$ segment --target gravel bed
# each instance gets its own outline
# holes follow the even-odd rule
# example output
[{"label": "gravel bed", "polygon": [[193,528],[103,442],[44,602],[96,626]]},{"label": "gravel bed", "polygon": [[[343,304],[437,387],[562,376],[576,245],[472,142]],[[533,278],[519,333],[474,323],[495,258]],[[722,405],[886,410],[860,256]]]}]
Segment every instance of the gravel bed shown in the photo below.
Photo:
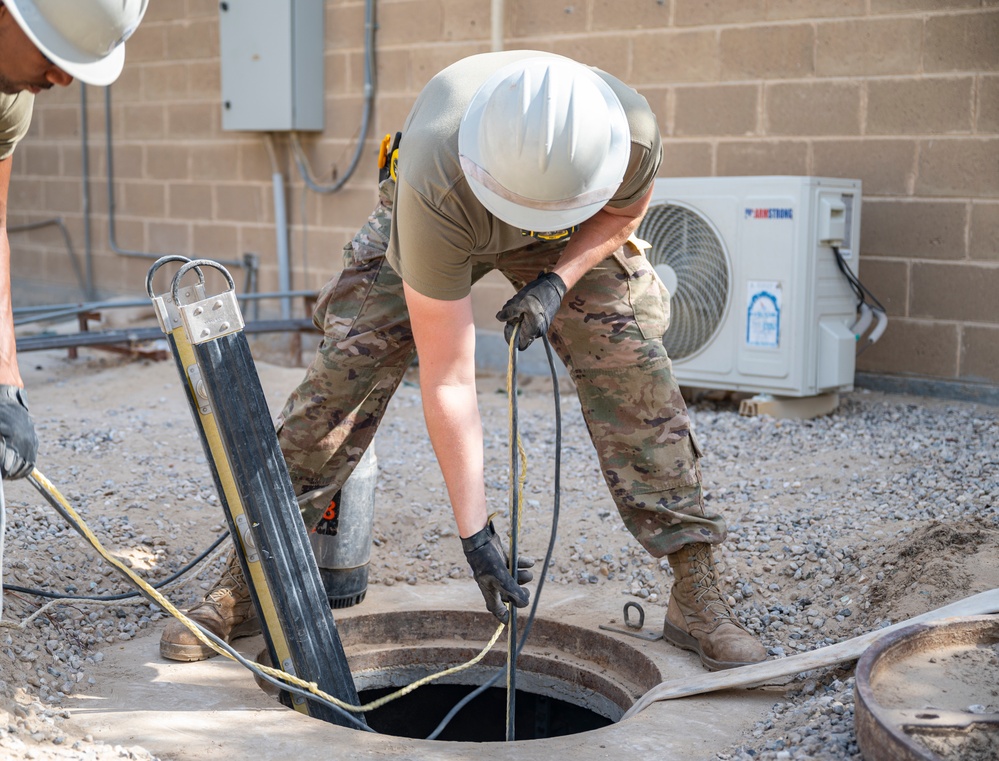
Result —
[{"label": "gravel bed", "polygon": [[[691,411],[706,454],[702,462],[709,510],[725,514],[731,534],[716,556],[723,589],[744,625],[759,636],[774,658],[830,645],[999,585],[999,568],[982,560],[999,555],[999,408],[860,391],[844,394],[835,413],[808,421],[741,416],[732,396],[706,394],[691,400]],[[165,579],[203,550],[224,529],[211,478],[172,364],[89,356],[72,363],[55,353],[40,354],[27,382],[42,448],[39,467],[115,553],[153,582]],[[144,748],[111,746],[66,728],[67,705],[93,683],[105,649],[124,640],[158,634],[163,615],[157,606],[140,601],[46,601],[31,594],[6,591],[0,631],[0,756],[12,759],[155,759]],[[400,389],[379,435],[375,536],[369,584],[466,584],[467,574],[435,459],[426,441],[417,385],[409,379]],[[623,528],[604,485],[573,393],[563,380],[562,516],[549,583],[610,588],[662,618],[671,581],[668,563],[647,556]],[[717,759],[852,761],[860,758],[853,726],[853,664],[801,674],[777,694],[770,714]],[[107,595],[129,591],[117,575],[25,482],[6,482],[7,520],[4,584],[85,595]],[[523,551],[542,557],[548,538],[553,478],[551,463],[555,431],[549,382],[526,378],[519,396],[521,432],[529,467],[522,532]],[[487,488],[504,526],[508,524],[507,400],[502,378],[484,377],[479,387],[487,438]],[[183,605],[200,598],[218,575],[220,550],[169,590],[171,599]],[[302,371],[259,364],[271,407],[277,408]]]}]

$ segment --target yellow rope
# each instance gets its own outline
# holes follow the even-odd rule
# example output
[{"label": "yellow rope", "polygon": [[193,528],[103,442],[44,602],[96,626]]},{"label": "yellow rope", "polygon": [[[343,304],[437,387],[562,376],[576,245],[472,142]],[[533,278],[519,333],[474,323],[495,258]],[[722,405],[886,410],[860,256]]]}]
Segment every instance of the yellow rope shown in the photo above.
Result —
[{"label": "yellow rope", "polygon": [[[200,628],[154,588],[106,550],[84,521],[52,483],[36,468],[29,476],[60,504],[74,522],[75,526],[102,557],[121,571],[137,586],[155,600],[157,604],[183,623],[198,639],[217,653],[233,660],[237,660],[233,655],[204,635]],[[477,664],[494,646],[506,625],[500,623],[487,645],[474,657],[465,663],[425,677],[397,691],[365,705],[357,706],[351,705],[321,690],[315,682],[308,682],[284,671],[256,663],[252,666],[268,675],[305,690],[349,712],[361,713],[376,709],[421,687],[440,678],[465,670]]]}]

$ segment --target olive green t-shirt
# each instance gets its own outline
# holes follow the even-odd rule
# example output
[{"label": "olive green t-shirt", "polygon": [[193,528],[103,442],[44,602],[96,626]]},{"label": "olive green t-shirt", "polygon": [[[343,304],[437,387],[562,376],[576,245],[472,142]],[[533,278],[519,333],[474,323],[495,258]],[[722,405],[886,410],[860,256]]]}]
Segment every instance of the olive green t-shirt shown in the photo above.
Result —
[{"label": "olive green t-shirt", "polygon": [[[552,54],[535,51],[508,51],[476,55],[461,60],[436,75],[420,93],[402,129],[391,232],[386,255],[389,263],[410,287],[430,298],[455,301],[470,293],[472,261],[476,257],[491,258],[526,246],[521,230],[505,223],[488,212],[477,199],[461,171],[458,153],[458,130],[465,109],[480,85],[496,70],[515,60]],[[645,98],[613,76],[597,69],[592,70],[610,86],[624,107],[631,134],[631,156],[622,183],[608,205],[622,209],[641,199],[652,185],[661,160],[661,138],[655,117]]]},{"label": "olive green t-shirt", "polygon": [[16,145],[27,133],[31,118],[34,96],[28,92],[22,92],[12,95],[0,93],[0,160],[8,158],[13,152]]}]

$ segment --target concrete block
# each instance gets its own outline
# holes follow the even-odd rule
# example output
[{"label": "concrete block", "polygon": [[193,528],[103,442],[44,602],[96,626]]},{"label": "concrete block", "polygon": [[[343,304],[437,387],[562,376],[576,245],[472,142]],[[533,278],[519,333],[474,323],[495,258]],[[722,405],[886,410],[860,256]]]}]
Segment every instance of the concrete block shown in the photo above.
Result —
[{"label": "concrete block", "polygon": [[959,328],[956,324],[936,323],[926,321],[897,318],[889,321],[887,328],[881,339],[858,356],[856,369],[861,372],[912,374],[942,378],[956,378],[958,367]]},{"label": "concrete block", "polygon": [[155,143],[145,146],[145,167],[144,178],[148,179],[171,180],[186,180],[190,178],[189,163],[189,152],[186,146],[173,143]]},{"label": "concrete block", "polygon": [[679,136],[748,135],[756,132],[761,89],[758,84],[744,85],[727,85],[700,87],[679,87],[674,90],[675,100],[674,133]]},{"label": "concrete block", "polygon": [[192,242],[191,229],[191,224],[187,222],[159,221],[150,221],[147,225],[147,239],[148,251],[185,255],[190,255]]},{"label": "concrete block", "polygon": [[899,260],[874,258],[861,256],[858,276],[863,284],[881,303],[891,317],[903,317],[908,315],[908,274],[909,266],[907,262]]},{"label": "concrete block", "polygon": [[794,19],[836,17],[861,16],[866,13],[866,0],[840,0],[832,5],[826,0],[770,0],[767,4],[767,19],[776,21]]},{"label": "concrete block", "polygon": [[931,16],[926,19],[925,26],[923,61],[925,72],[976,71],[999,71],[999,45],[995,44],[999,36],[999,10],[988,10],[978,13]]},{"label": "concrete block", "polygon": [[867,113],[865,134],[904,135],[958,133],[969,133],[973,126],[974,76],[911,79],[880,79],[867,82]]},{"label": "concrete block", "polygon": [[763,21],[767,16],[767,0],[702,0],[698,2],[681,2],[675,4],[675,16],[674,23],[678,26],[712,26],[722,24],[729,25]]},{"label": "concrete block", "polygon": [[910,316],[915,317],[996,324],[999,320],[996,296],[999,291],[999,270],[991,266],[965,262],[943,263],[915,262],[911,268]]},{"label": "concrete block", "polygon": [[811,24],[790,24],[771,26],[756,26],[744,28],[722,29],[719,38],[721,66],[720,79],[725,80],[765,79],[806,77],[814,74],[814,31]]},{"label": "concrete block", "polygon": [[214,222],[209,224],[195,222],[192,226],[192,253],[199,258],[225,259],[234,258],[240,258],[244,252],[238,246],[238,227],[233,224]]},{"label": "concrete block", "polygon": [[[167,216],[167,186],[160,182],[132,182],[123,185],[121,191],[116,194],[116,202],[117,212],[126,216],[157,219]],[[208,210],[210,211],[211,205],[209,201]]]},{"label": "concrete block", "polygon": [[911,259],[957,260],[965,257],[966,248],[965,239],[969,206],[963,202],[935,201],[898,201],[865,199],[862,212],[861,251],[875,255]]},{"label": "concrete block", "polygon": [[159,101],[185,98],[189,96],[189,80],[185,62],[171,62],[158,65],[148,65],[137,69],[141,74],[141,90],[143,99],[149,101]]},{"label": "concrete block", "polygon": [[764,90],[764,106],[766,130],[767,134],[788,136],[807,135],[859,135],[861,128],[861,85],[856,82],[819,82],[802,83],[777,83],[767,84]]},{"label": "concrete block", "polygon": [[[442,40],[444,24],[442,4],[436,0],[412,0],[408,2],[392,3],[391,13],[383,12],[378,15],[378,44],[385,47],[412,44],[414,40]],[[484,17],[487,10],[483,9]]]},{"label": "concrete block", "polygon": [[82,213],[82,195],[79,182],[75,180],[64,180],[54,178],[46,181],[43,192],[44,204],[41,208],[45,210],[46,214],[55,215],[62,213]]},{"label": "concrete block", "polygon": [[972,204],[969,249],[969,255],[973,260],[999,262],[999,203],[976,202]]},{"label": "concrete block", "polygon": [[[240,180],[239,171],[239,142],[231,138],[225,141],[216,140],[206,144],[191,144],[184,146],[190,157],[191,174],[189,179],[196,180],[207,180],[220,182]],[[116,155],[116,173],[118,164]]]},{"label": "concrete block", "polygon": [[221,184],[213,186],[217,218],[233,221],[254,223],[266,225],[274,223],[273,187],[270,183],[244,184]]},{"label": "concrete block", "polygon": [[904,74],[921,74],[921,60],[920,55],[923,24],[922,19],[910,18],[866,19],[822,22],[816,25],[816,60],[815,73],[820,76],[846,76],[863,77]]},{"label": "concrete block", "polygon": [[999,327],[985,326],[965,326],[962,332],[962,341],[959,376],[963,380],[975,382],[984,382],[994,385],[999,385]]},{"label": "concrete block", "polygon": [[927,11],[933,11],[937,12],[951,10],[958,10],[968,8],[976,8],[980,6],[979,0],[870,0],[872,14],[888,14]]},{"label": "concrete block", "polygon": [[610,34],[605,36],[572,37],[553,41],[551,51],[598,68],[611,74],[632,85],[632,44],[633,36],[625,34],[619,35]]},{"label": "concrete block", "polygon": [[790,140],[776,141],[742,141],[720,142],[717,147],[717,175],[722,176],[759,175],[808,175],[808,145],[806,141]]},{"label": "concrete block", "polygon": [[946,196],[992,198],[999,198],[999,171],[995,171],[999,163],[999,138],[973,139],[957,139],[921,140],[919,163],[915,191],[918,196]]},{"label": "concrete block", "polygon": [[711,144],[706,142],[680,141],[666,139],[663,145],[664,153],[659,175],[666,177],[692,177],[711,176],[713,172],[713,149]]},{"label": "concrete block", "polygon": [[633,41],[634,53],[632,85],[667,82],[675,83],[716,81],[720,77],[721,67],[718,33],[712,31],[671,31],[636,35]]},{"label": "concrete block", "polygon": [[999,75],[978,75],[978,94],[976,130],[980,133],[999,133]]},{"label": "concrete block", "polygon": [[123,104],[120,110],[121,116],[115,130],[115,137],[119,139],[148,140],[167,137],[167,109],[163,104],[149,103],[129,103]]},{"label": "concrete block", "polygon": [[172,139],[188,139],[209,138],[220,134],[221,116],[217,104],[206,102],[172,104],[166,111],[167,117],[167,132]]},{"label": "concrete block", "polygon": [[165,59],[177,61],[197,59],[216,58],[219,53],[219,19],[217,13],[211,17],[191,18],[185,13],[183,19],[163,26],[165,41]]},{"label": "concrete block", "polygon": [[[173,219],[206,220],[213,218],[213,190],[211,185],[207,183],[171,183],[168,187],[167,194],[169,214]],[[160,206],[161,214],[165,207]]]},{"label": "concrete block", "polygon": [[78,139],[80,134],[79,107],[67,104],[50,106],[39,110],[32,117],[33,121],[31,134],[35,134],[47,140],[70,139]]},{"label": "concrete block", "polygon": [[813,171],[816,176],[846,177],[862,179],[864,195],[906,195],[914,179],[916,156],[916,141],[908,139],[829,139],[812,142]]},{"label": "concrete block", "polygon": [[[587,29],[587,9],[585,4],[576,2],[555,3],[537,2],[507,3],[507,35],[516,38],[532,37],[547,32],[549,37],[560,35],[576,35],[584,33]],[[640,14],[635,7],[625,9],[619,6],[637,5],[634,1],[630,3],[626,1],[608,4],[596,2],[592,10],[594,28],[601,30],[620,28],[614,25],[615,21],[620,24],[622,18],[635,18]],[[473,5],[487,22],[489,6]],[[608,5],[618,5],[617,11],[608,12]]]}]

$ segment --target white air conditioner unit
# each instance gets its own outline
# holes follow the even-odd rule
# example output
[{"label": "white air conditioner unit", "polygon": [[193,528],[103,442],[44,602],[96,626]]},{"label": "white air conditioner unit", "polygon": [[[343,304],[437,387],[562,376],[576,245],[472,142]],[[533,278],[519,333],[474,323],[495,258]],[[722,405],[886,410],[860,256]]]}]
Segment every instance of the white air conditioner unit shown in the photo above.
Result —
[{"label": "white air conditioner unit", "polygon": [[846,264],[856,275],[859,252],[861,184],[859,180],[790,176],[656,179],[653,199],[637,235],[653,246],[647,254],[671,294],[671,324],[663,340],[682,386],[752,392],[783,397],[807,397],[849,390],[853,387],[857,339],[851,327],[857,321],[857,298],[844,274],[839,270],[833,246],[837,246]]}]

